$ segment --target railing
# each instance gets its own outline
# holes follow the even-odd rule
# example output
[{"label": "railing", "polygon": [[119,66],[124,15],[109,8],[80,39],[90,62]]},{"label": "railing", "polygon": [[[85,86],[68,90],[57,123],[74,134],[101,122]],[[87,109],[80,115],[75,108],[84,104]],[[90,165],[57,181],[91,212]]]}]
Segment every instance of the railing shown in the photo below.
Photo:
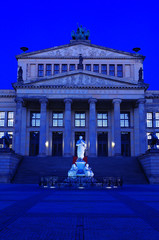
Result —
[{"label": "railing", "polygon": [[56,176],[45,176],[40,178],[39,185],[42,188],[48,188],[67,189],[78,189],[83,188],[87,189],[91,188],[100,189],[109,189],[118,188],[123,186],[123,181],[122,177],[95,177],[97,178],[89,177],[81,177],[79,176],[74,178],[72,177],[67,177],[67,178],[63,176],[58,177]]}]

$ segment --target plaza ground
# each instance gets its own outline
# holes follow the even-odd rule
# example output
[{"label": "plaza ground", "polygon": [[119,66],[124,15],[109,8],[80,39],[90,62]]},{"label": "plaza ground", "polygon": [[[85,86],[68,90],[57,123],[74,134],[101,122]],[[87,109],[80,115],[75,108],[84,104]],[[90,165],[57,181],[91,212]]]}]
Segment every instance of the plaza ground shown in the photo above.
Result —
[{"label": "plaza ground", "polygon": [[38,185],[14,184],[0,184],[0,239],[3,240],[62,240],[103,240],[107,239],[112,240],[129,240],[133,239],[148,240],[159,240],[159,185],[124,185],[121,189],[83,190],[66,190],[40,189]]}]

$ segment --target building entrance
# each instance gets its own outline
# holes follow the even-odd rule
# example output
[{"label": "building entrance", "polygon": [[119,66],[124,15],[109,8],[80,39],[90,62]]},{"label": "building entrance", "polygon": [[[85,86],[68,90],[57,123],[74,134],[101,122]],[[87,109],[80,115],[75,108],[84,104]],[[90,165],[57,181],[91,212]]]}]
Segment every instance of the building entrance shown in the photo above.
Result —
[{"label": "building entrance", "polygon": [[52,137],[52,156],[62,156],[62,149],[63,133],[61,132],[53,132]]},{"label": "building entrance", "polygon": [[37,156],[39,153],[39,132],[30,132],[30,142],[29,155],[32,156]]},{"label": "building entrance", "polygon": [[76,143],[79,139],[79,136],[82,136],[84,141],[85,141],[85,132],[75,132],[75,156],[77,156],[77,150]]},{"label": "building entrance", "polygon": [[108,136],[107,132],[98,132],[98,156],[108,156]]},{"label": "building entrance", "polygon": [[121,155],[124,156],[130,156],[131,155],[130,142],[130,133],[128,132],[122,132],[121,135]]}]

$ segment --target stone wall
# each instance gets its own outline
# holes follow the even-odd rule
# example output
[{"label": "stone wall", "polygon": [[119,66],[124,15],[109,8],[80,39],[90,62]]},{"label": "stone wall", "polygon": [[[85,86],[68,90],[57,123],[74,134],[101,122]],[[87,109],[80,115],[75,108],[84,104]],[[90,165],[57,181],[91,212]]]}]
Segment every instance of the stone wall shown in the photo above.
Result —
[{"label": "stone wall", "polygon": [[0,152],[0,183],[10,183],[12,179],[15,174],[16,170],[21,159],[21,156],[16,154],[13,152],[7,152],[3,151],[5,152]]},{"label": "stone wall", "polygon": [[149,181],[149,183],[154,184],[158,184],[159,182],[159,150],[148,150],[147,152],[139,157],[139,160],[144,170],[145,174],[147,177]]}]

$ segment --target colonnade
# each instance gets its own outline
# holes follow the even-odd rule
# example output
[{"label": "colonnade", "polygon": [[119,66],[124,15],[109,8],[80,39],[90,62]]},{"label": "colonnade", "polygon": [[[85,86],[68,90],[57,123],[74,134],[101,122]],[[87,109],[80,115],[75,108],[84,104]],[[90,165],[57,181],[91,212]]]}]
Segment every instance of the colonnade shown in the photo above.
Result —
[{"label": "colonnade", "polygon": [[[89,156],[97,156],[96,149],[96,128],[97,130],[96,121],[97,123],[96,116],[96,105],[97,99],[93,98],[88,99],[89,107],[89,123],[88,127],[89,133]],[[72,125],[71,120],[71,106],[73,99],[66,98],[68,99],[64,99],[65,107],[64,130],[64,156],[71,156],[72,154],[71,136],[72,132],[71,129]],[[114,107],[113,119],[114,129],[112,138],[114,143],[114,155],[119,156],[121,155],[121,138],[120,115],[120,107],[122,100],[118,98],[112,100]],[[40,105],[41,105],[40,110],[40,128],[39,151],[39,156],[46,156],[46,135],[47,107],[48,99],[45,97],[39,99]],[[139,120],[138,126],[139,125],[138,133],[140,146],[139,149],[139,154],[145,153],[146,149],[146,136],[145,138],[146,131],[146,127],[144,123],[145,121],[145,99],[139,99],[136,101],[137,105],[137,112]],[[22,116],[23,98],[16,98],[16,110],[15,133],[15,152],[21,154],[20,146],[21,138],[21,126]]]}]

